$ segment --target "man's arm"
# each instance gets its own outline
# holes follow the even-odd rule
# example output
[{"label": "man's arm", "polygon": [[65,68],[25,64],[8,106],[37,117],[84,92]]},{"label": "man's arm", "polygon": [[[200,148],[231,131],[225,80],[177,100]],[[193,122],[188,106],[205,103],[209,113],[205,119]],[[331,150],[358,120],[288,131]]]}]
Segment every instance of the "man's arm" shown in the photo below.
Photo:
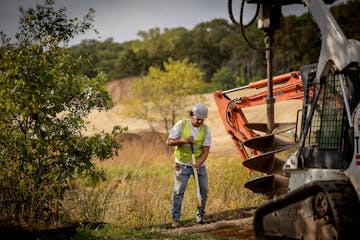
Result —
[{"label": "man's arm", "polygon": [[209,152],[210,146],[202,146],[202,151],[203,151],[199,159],[195,165],[193,166],[197,169],[205,162],[208,156]]}]

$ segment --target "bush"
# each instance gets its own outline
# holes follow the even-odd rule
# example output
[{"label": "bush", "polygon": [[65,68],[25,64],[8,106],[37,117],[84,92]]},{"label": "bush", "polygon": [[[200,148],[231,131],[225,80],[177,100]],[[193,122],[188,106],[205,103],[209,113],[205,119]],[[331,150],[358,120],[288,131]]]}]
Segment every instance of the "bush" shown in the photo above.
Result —
[{"label": "bush", "polygon": [[84,176],[101,177],[92,160],[96,157],[102,160],[106,159],[116,154],[121,145],[114,138],[126,129],[116,126],[110,134],[100,133],[90,136],[83,136],[82,132],[86,126],[84,119],[92,109],[105,110],[111,106],[111,99],[104,86],[107,77],[100,73],[94,78],[90,79],[79,74],[81,67],[77,60],[65,54],[65,49],[59,46],[67,43],[73,36],[90,28],[92,20],[93,10],[81,22],[76,19],[67,20],[64,8],[58,10],[54,10],[54,1],[48,0],[42,5],[37,5],[36,9],[21,10],[20,31],[16,36],[17,43],[12,43],[2,32],[2,42],[0,62],[0,108],[1,114],[0,121],[0,225],[13,225],[21,227],[39,227],[51,224],[55,224],[62,219],[62,207],[61,200],[73,179]]},{"label": "bush", "polygon": [[230,68],[226,67],[221,67],[223,68],[218,69],[211,79],[211,84],[213,89],[216,90],[226,90],[231,89],[237,87],[236,84],[236,78],[234,77],[232,72]]}]

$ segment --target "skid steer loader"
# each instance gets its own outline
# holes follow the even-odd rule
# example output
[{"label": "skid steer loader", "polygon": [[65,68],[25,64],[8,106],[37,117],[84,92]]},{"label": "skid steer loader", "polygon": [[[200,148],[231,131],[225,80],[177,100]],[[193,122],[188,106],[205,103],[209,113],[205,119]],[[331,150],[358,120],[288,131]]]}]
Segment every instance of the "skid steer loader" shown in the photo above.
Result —
[{"label": "skid steer loader", "polygon": [[[360,85],[360,41],[347,39],[325,4],[335,1],[309,0],[246,0],[250,4],[257,4],[259,11],[259,28],[265,30],[270,38],[276,29],[281,12],[281,6],[291,4],[304,4],[321,33],[321,51],[317,63],[299,67],[299,71],[272,77],[271,52],[267,52],[268,78],[245,87],[267,87],[267,91],[248,96],[230,97],[231,93],[242,89],[221,90],[214,92],[214,99],[227,132],[233,140],[245,167],[262,174],[243,184],[246,188],[257,194],[264,194],[266,199],[256,210],[254,218],[254,232],[256,239],[356,239],[357,229],[360,225]],[[274,123],[274,105],[281,100],[297,99],[303,103],[295,118],[296,122]],[[266,104],[267,123],[249,123],[243,111],[245,108],[260,104]],[[265,41],[267,51],[271,51],[271,39]],[[293,137],[283,136],[290,131],[293,133]],[[279,156],[284,152],[288,154],[285,158]]]}]

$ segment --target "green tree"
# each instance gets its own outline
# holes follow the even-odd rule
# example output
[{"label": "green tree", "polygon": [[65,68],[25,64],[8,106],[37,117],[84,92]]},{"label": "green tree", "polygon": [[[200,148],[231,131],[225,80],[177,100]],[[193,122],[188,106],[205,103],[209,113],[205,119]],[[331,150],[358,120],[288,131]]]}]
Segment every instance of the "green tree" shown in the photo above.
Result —
[{"label": "green tree", "polygon": [[148,52],[144,51],[146,50],[141,50],[135,53],[133,49],[130,48],[123,51],[119,54],[119,57],[116,63],[116,73],[115,71],[116,76],[120,77],[121,78],[137,76],[141,76],[146,74],[150,65],[149,56]]},{"label": "green tree", "polygon": [[189,50],[191,55],[189,58],[194,62],[198,63],[200,69],[205,72],[205,81],[210,82],[211,77],[217,69],[221,67],[224,60],[230,57],[231,50],[225,42],[228,35],[230,31],[230,26],[225,19],[214,19],[213,21],[198,24],[191,32],[191,35],[193,39],[193,43]]},{"label": "green tree", "polygon": [[169,57],[171,53],[170,50],[170,46],[168,42],[158,27],[150,29],[148,32],[143,31],[139,31],[137,35],[143,40],[141,41],[134,41],[132,44],[132,48],[135,53],[141,53],[146,52],[148,57],[145,63],[148,67],[153,66],[161,66],[163,62]]},{"label": "green tree", "polygon": [[91,136],[84,136],[83,132],[86,128],[86,123],[84,119],[92,109],[105,110],[111,107],[111,98],[103,85],[108,78],[101,73],[91,79],[80,74],[82,66],[77,59],[72,59],[61,45],[65,46],[72,37],[91,28],[93,16],[92,10],[80,21],[76,19],[67,20],[65,7],[58,10],[54,8],[54,1],[46,0],[42,5],[38,4],[35,9],[31,8],[26,11],[20,10],[22,14],[19,27],[20,31],[16,36],[16,41],[12,44],[3,32],[0,52],[0,109],[1,113],[0,118],[0,225],[32,226],[44,223],[51,224],[61,220],[62,214],[61,201],[65,191],[74,179],[80,177],[101,177],[100,172],[93,163],[94,157],[103,160],[113,156],[121,146],[116,140],[117,135],[127,129],[116,126],[110,134],[101,132]]},{"label": "green tree", "polygon": [[[147,73],[150,66],[158,66],[163,68],[163,63],[170,57],[174,59],[182,59],[188,56],[190,47],[192,44],[192,38],[189,32],[184,28],[179,28],[169,29],[165,28],[162,34],[159,28],[153,28],[147,31],[139,31],[138,35],[142,40],[133,41],[131,44],[131,49],[137,56],[137,58],[143,67],[138,67],[142,69],[141,73]],[[128,61],[128,58],[123,60]]]},{"label": "green tree", "polygon": [[[203,73],[197,68],[196,64],[190,63],[187,59],[181,60],[174,60],[170,58],[167,62],[164,62],[164,70],[162,70],[158,67],[150,67],[148,75],[142,78],[136,79],[133,84],[133,91],[134,97],[133,101],[129,104],[128,109],[129,114],[137,118],[145,120],[153,131],[157,133],[156,129],[157,124],[161,124],[164,131],[168,134],[171,128],[179,118],[180,116],[184,116],[186,109],[201,99],[200,95],[197,95],[206,85],[203,80]],[[164,140],[160,133],[158,136]],[[195,94],[192,98],[188,96]]]},{"label": "green tree", "polygon": [[79,45],[73,46],[69,49],[70,54],[77,58],[81,56],[85,56],[83,64],[86,66],[84,74],[91,78],[96,76],[99,71],[103,71],[108,75],[110,80],[112,80],[118,77],[116,71],[116,66],[119,58],[119,54],[124,50],[121,44],[113,42],[113,38],[109,38],[102,42],[95,40],[83,40]]},{"label": "green tree", "polygon": [[218,69],[211,79],[211,84],[213,89],[216,90],[227,90],[232,88],[236,88],[237,86],[236,78],[234,77],[232,72],[230,68],[228,67],[223,67],[219,69]]}]

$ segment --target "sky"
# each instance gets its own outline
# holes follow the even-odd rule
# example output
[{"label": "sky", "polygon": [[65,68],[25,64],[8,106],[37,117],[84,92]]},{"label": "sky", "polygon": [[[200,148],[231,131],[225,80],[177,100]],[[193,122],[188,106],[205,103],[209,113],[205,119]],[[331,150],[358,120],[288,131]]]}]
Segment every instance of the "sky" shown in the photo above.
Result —
[{"label": "sky", "polygon": [[[95,10],[95,16],[94,25],[99,34],[89,32],[84,35],[80,35],[71,41],[70,45],[78,44],[84,39],[94,39],[103,41],[109,38],[113,38],[114,42],[123,42],[138,39],[137,33],[140,31],[147,31],[152,28],[159,27],[162,31],[166,28],[184,27],[190,30],[200,23],[212,20],[216,18],[222,18],[230,21],[229,18],[227,4],[228,0],[56,0],[56,7],[66,7],[67,11],[69,17],[81,17],[85,15],[91,7]],[[0,30],[4,31],[11,39],[17,31],[20,16],[19,7],[21,6],[25,9],[32,8],[43,1],[39,0],[0,0]],[[305,8],[301,5],[291,5],[293,6],[283,7],[283,12],[284,16],[292,14],[298,15],[305,13]],[[245,8],[245,22],[253,16],[255,10],[252,8],[253,4],[246,4],[250,7]],[[233,5],[234,15],[238,17],[239,13],[240,0],[233,0]]]}]

